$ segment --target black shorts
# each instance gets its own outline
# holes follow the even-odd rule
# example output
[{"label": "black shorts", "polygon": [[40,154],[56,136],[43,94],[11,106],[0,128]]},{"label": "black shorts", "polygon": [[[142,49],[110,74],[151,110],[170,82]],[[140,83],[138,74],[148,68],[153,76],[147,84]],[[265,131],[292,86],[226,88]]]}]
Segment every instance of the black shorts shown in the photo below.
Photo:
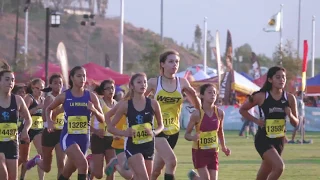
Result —
[{"label": "black shorts", "polygon": [[259,128],[255,136],[255,140],[254,144],[257,151],[261,157],[262,158],[263,158],[263,154],[268,150],[272,148],[275,148],[279,155],[281,156],[282,152],[284,148],[284,138],[286,137],[278,138],[271,138],[267,137],[264,129]]},{"label": "black shorts", "polygon": [[47,147],[55,147],[59,142],[60,144],[60,135],[62,130],[54,130],[53,132],[49,133],[47,130],[47,128],[45,128],[42,133],[42,146]]},{"label": "black shorts", "polygon": [[0,142],[0,153],[3,153],[4,154],[6,159],[18,159],[19,149],[18,150],[18,145],[17,141],[9,141],[7,142]]},{"label": "black shorts", "polygon": [[132,156],[136,154],[137,154],[141,153],[144,158],[144,160],[153,160],[154,154],[154,146],[149,146],[151,147],[143,148],[129,148],[125,149],[125,153],[128,160],[131,156]]},{"label": "black shorts", "polygon": [[171,148],[174,149],[177,143],[179,136],[179,132],[175,134],[171,135],[167,135],[162,132],[155,137],[164,137],[168,142]]},{"label": "black shorts", "polygon": [[[30,129],[28,132],[29,138],[30,138],[30,142],[32,142],[35,136],[42,133],[43,129],[37,130]],[[23,141],[20,141],[21,144],[27,144]]]},{"label": "black shorts", "polygon": [[109,149],[113,149],[112,145],[111,147],[113,141],[113,137],[111,136],[104,136],[104,138],[101,138],[94,134],[93,133],[90,139],[91,143],[91,150],[92,154],[105,154],[105,151]]}]

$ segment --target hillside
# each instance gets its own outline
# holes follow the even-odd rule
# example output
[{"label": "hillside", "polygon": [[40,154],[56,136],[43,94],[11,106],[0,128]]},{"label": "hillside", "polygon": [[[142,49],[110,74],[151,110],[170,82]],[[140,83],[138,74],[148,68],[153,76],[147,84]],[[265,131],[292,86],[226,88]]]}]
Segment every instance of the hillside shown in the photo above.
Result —
[{"label": "hillside", "polygon": [[[118,43],[119,19],[103,19],[96,16],[96,26],[88,28],[88,26],[81,26],[80,23],[83,17],[64,14],[62,17],[62,25],[58,28],[51,28],[50,33],[50,62],[56,63],[56,49],[59,42],[62,41],[65,43],[67,49],[69,62],[69,66],[80,65],[86,63],[85,54],[85,49],[88,38],[88,30],[91,32],[89,41],[88,56],[89,61],[102,65],[106,64],[104,58],[106,52],[110,58],[112,69],[118,70]],[[124,34],[124,73],[132,73],[127,69],[134,64],[139,67],[133,70],[143,70],[144,67],[139,64],[139,60],[146,51],[149,44],[160,39],[159,35],[143,28],[139,28],[129,23],[125,23]],[[45,27],[44,12],[30,15],[29,26],[29,53],[31,60],[28,64],[38,64],[44,62],[45,42]],[[0,20],[1,25],[0,32],[0,58],[6,59],[9,63],[13,63],[15,28],[15,14],[4,14]],[[167,48],[176,50],[180,52],[182,61],[180,66],[185,67],[200,62],[199,58],[184,48],[178,45],[170,38],[165,38],[164,44]],[[19,26],[19,47],[24,46],[24,28],[25,20],[20,17]]]}]

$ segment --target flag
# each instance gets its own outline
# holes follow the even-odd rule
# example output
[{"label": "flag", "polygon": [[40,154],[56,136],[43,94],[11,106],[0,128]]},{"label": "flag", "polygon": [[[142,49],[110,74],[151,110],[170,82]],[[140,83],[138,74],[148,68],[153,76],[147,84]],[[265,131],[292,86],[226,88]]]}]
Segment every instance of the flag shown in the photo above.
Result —
[{"label": "flag", "polygon": [[269,20],[268,24],[263,30],[266,32],[279,32],[281,29],[281,12],[278,12],[278,13],[272,16]]},{"label": "flag", "polygon": [[308,48],[308,44],[307,40],[304,40],[303,58],[302,67],[302,71],[301,86],[302,86],[301,89],[303,91],[305,91],[306,82],[306,78],[307,64],[307,60]]}]

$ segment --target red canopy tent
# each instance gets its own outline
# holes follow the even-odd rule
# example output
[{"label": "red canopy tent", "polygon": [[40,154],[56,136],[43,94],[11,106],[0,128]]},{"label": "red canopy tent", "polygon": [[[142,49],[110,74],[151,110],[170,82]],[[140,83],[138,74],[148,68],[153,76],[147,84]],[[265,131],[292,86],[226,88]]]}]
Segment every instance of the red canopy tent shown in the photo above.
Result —
[{"label": "red canopy tent", "polygon": [[87,72],[87,79],[90,81],[100,82],[107,79],[112,79],[114,80],[116,85],[121,85],[129,83],[130,77],[129,75],[121,74],[108,68],[103,67],[97,64],[91,62],[86,64],[83,65]]},{"label": "red canopy tent", "polygon": [[[16,74],[21,76],[21,75],[25,76],[29,78],[40,78],[44,80],[45,80],[45,63],[44,63],[31,67],[26,72],[20,73],[16,73]],[[61,68],[57,65],[53,64],[49,62],[48,67],[48,76],[49,76],[55,73],[60,73],[61,75]]]}]

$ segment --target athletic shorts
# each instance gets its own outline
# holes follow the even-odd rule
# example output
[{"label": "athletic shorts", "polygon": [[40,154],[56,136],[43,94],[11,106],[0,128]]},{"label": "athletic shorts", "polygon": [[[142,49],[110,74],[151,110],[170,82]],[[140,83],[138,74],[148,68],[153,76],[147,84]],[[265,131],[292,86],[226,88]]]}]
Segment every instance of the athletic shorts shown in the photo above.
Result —
[{"label": "athletic shorts", "polygon": [[[42,133],[43,131],[43,129],[37,130],[30,129],[28,132],[29,138],[30,138],[30,142],[32,142],[35,136]],[[21,144],[27,144],[23,141],[20,141]]]},{"label": "athletic shorts", "polygon": [[90,145],[92,154],[105,154],[105,151],[109,149],[113,149],[111,145],[113,140],[113,137],[111,136],[104,136],[104,138],[101,138],[94,134],[93,133],[90,139],[91,141],[90,143],[92,144]]},{"label": "athletic shorts", "polygon": [[45,128],[42,133],[42,146],[47,147],[55,147],[59,142],[60,144],[60,139],[61,131],[63,130],[54,130],[53,132],[49,133],[47,130],[47,128]]},{"label": "athletic shorts", "polygon": [[167,135],[162,132],[155,137],[164,137],[168,142],[171,148],[174,149],[177,143],[179,136],[179,132],[175,134],[171,135]]},{"label": "athletic shorts", "polygon": [[286,137],[276,138],[271,138],[267,137],[265,131],[260,128],[259,127],[258,131],[255,136],[255,140],[254,144],[257,151],[263,160],[263,154],[268,150],[272,148],[276,148],[275,149],[278,153],[281,156],[284,146],[284,138]]},{"label": "athletic shorts", "polygon": [[80,149],[84,156],[86,153],[89,147],[90,143],[90,135],[88,134],[68,134],[67,131],[67,126],[64,126],[63,130],[61,132],[60,141],[60,145],[63,151],[66,151],[71,145],[76,144],[78,145]]},{"label": "athletic shorts", "polygon": [[4,154],[6,159],[18,159],[19,149],[18,150],[18,145],[17,141],[9,141],[7,142],[0,142],[0,153],[3,153]]},{"label": "athletic shorts", "polygon": [[121,153],[124,152],[124,149],[115,149],[116,156],[117,155]]},{"label": "athletic shorts", "polygon": [[141,144],[133,144],[131,139],[129,139],[128,141],[127,139],[127,144],[125,146],[125,153],[128,160],[131,156],[132,156],[136,154],[142,154],[145,160],[153,160],[154,154],[154,148],[155,150],[154,143],[154,139],[153,141]]},{"label": "athletic shorts", "polygon": [[202,168],[207,167],[207,169],[214,170],[218,170],[219,163],[218,158],[218,152],[217,152],[214,150],[206,150],[196,149],[192,149],[192,156],[193,164],[195,169],[199,169]]}]

